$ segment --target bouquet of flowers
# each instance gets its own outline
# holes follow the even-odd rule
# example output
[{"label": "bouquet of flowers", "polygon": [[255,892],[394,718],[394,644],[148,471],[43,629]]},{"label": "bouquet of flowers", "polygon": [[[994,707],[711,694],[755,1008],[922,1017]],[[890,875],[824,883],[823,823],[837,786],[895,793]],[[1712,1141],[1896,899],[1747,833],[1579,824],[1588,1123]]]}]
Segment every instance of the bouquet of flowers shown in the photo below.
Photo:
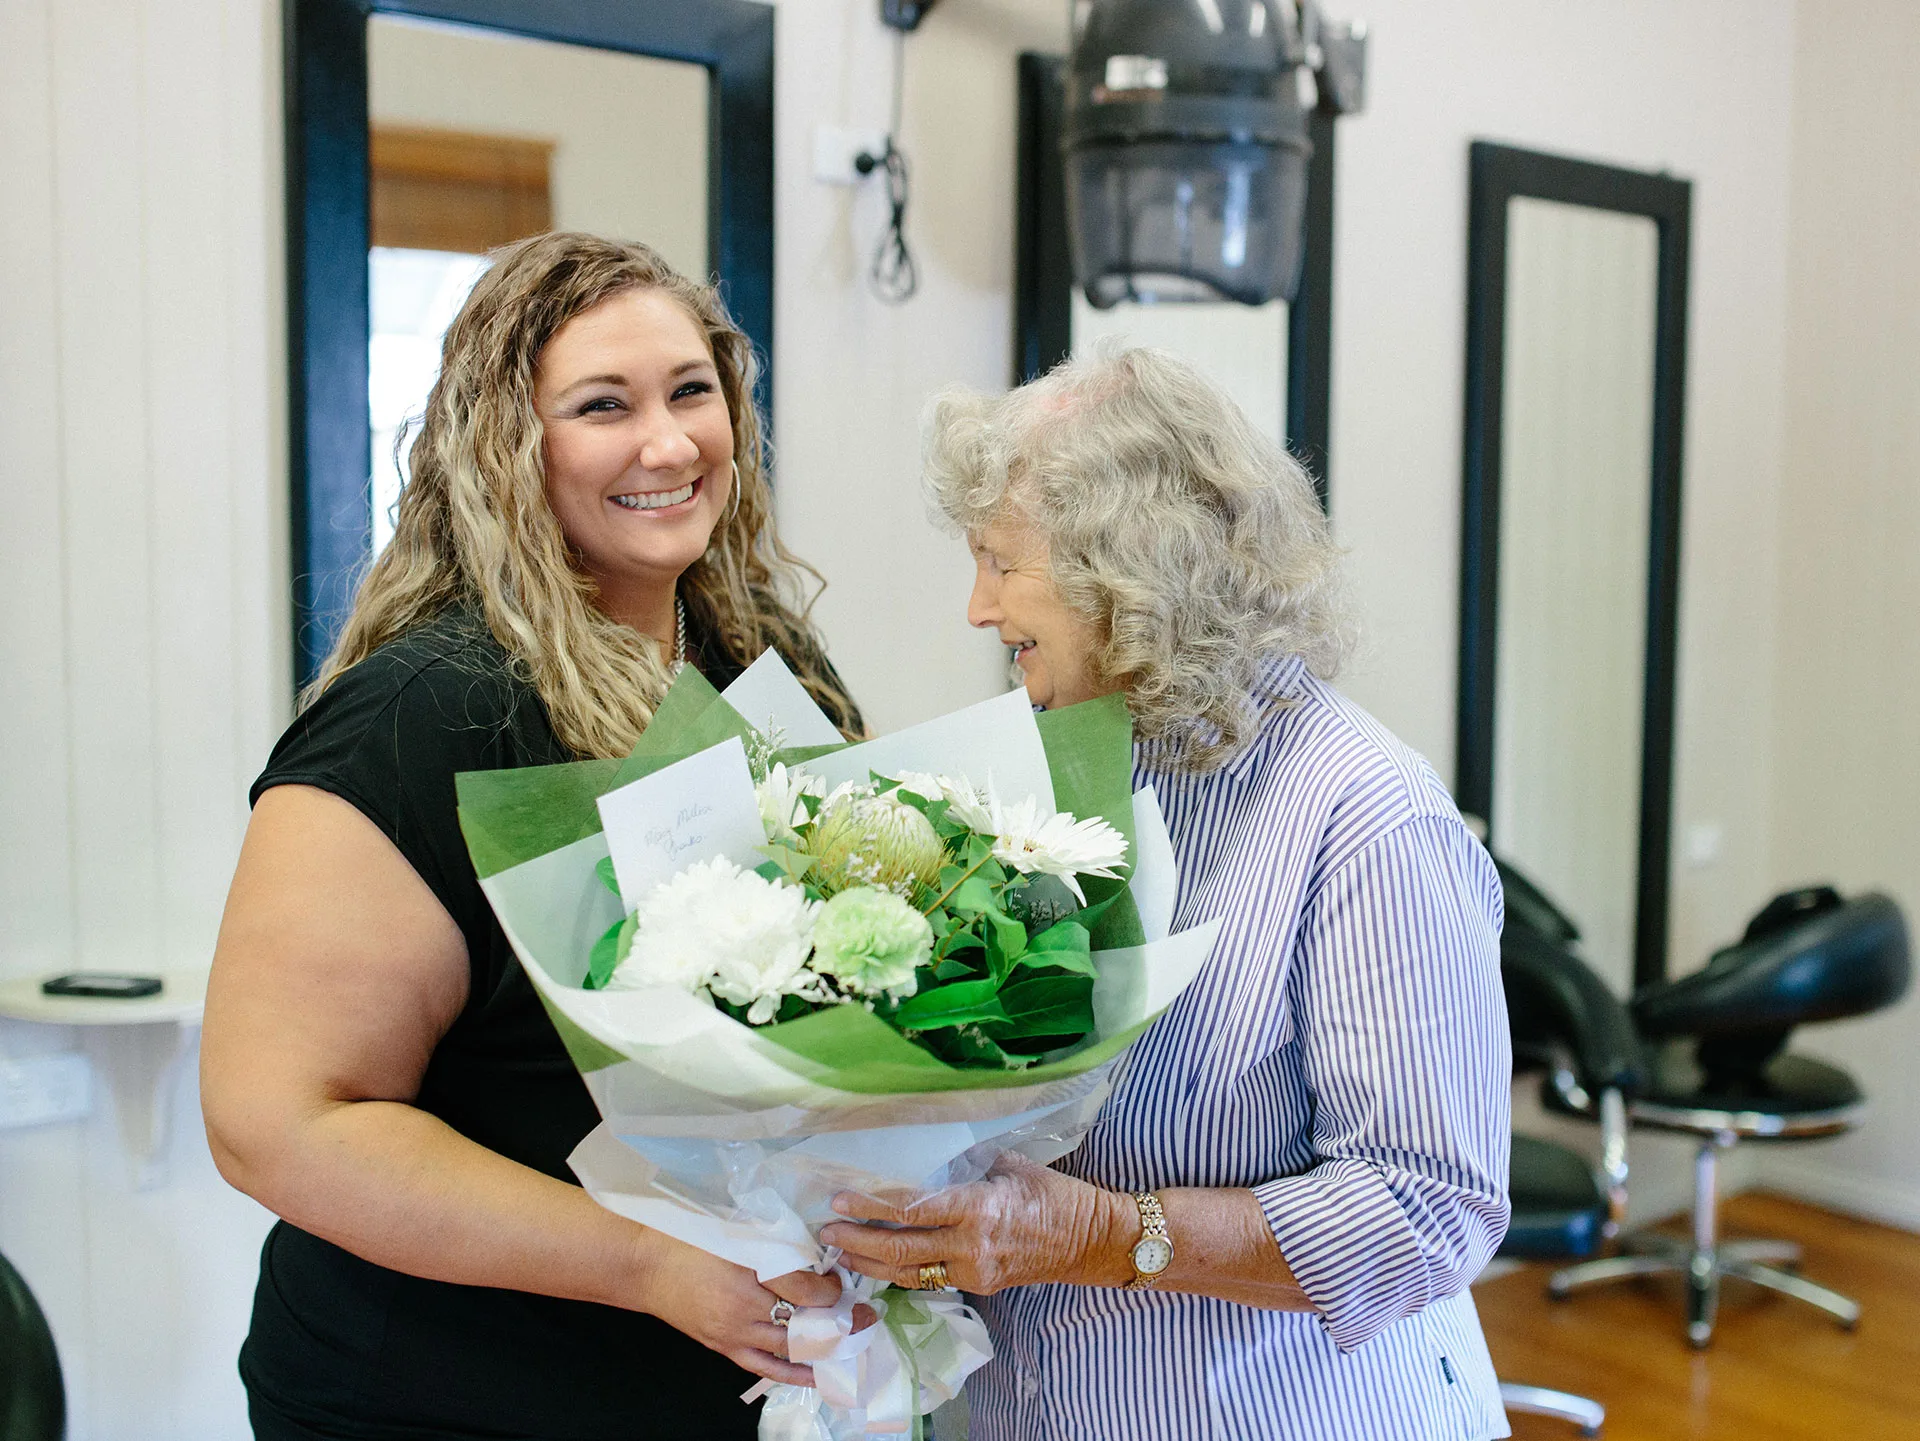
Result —
[{"label": "bouquet of flowers", "polygon": [[[569,1162],[601,1205],[770,1277],[838,1260],[813,1238],[842,1190],[900,1201],[979,1178],[1005,1150],[1045,1163],[1071,1151],[1106,1099],[1112,1062],[1195,974],[1213,947],[1215,924],[1172,934],[1173,857],[1152,791],[1130,794],[1131,727],[1117,698],[1035,716],[1019,691],[876,741],[846,745],[771,651],[720,696],[694,671],[683,671],[628,758],[459,776],[460,819],[484,890],[604,1118]],[[789,1354],[813,1365],[817,1390],[763,1385],[762,1437],[814,1441],[911,1432],[992,1354],[982,1323],[952,1292],[902,1292],[844,1272],[841,1304],[791,1318]],[[882,1322],[854,1335],[853,1306],[864,1301]]]}]

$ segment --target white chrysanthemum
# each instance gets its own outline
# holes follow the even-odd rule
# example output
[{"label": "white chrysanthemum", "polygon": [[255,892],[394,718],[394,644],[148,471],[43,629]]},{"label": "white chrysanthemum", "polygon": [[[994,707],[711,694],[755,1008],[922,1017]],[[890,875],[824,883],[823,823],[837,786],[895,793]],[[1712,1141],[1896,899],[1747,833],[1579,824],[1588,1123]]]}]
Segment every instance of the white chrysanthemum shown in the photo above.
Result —
[{"label": "white chrysanthemum", "polygon": [[991,813],[982,794],[966,779],[905,770],[894,777],[902,788],[929,801],[945,799],[948,803],[948,817],[978,833],[992,833]]},{"label": "white chrysanthemum", "polygon": [[789,770],[783,763],[772,763],[765,779],[756,786],[756,795],[765,832],[770,842],[793,841],[796,837],[796,829],[809,818],[803,797],[821,797],[825,784],[818,778],[800,770]]},{"label": "white chrysanthemum", "polygon": [[1084,904],[1086,900],[1077,876],[1116,877],[1114,867],[1124,862],[1127,852],[1127,838],[1101,818],[1077,820],[1068,812],[1041,812],[1037,799],[1030,796],[1015,806],[1006,806],[996,794],[989,797],[990,825],[985,829],[995,837],[993,857],[1022,874],[1045,874],[1059,877]]},{"label": "white chrysanthemum", "polygon": [[799,888],[770,881],[720,856],[690,867],[655,889],[638,908],[633,947],[609,979],[609,990],[661,985],[679,987],[749,1007],[748,1021],[755,1025],[770,1020],[787,994],[826,1000],[817,976],[806,970],[817,907]]}]

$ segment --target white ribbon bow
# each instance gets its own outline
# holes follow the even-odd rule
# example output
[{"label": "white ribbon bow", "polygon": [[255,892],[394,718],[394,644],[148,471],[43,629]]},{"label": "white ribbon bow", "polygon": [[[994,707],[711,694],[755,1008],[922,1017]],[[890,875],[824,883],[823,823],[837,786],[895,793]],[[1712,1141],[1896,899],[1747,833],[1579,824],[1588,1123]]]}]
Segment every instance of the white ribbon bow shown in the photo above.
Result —
[{"label": "white ribbon bow", "polygon": [[[759,1441],[853,1441],[861,1437],[914,1435],[918,1419],[957,1395],[966,1378],[993,1357],[992,1347],[983,1320],[953,1292],[918,1293],[895,1290],[882,1297],[883,1283],[839,1269],[843,1292],[835,1307],[797,1309],[787,1327],[790,1359],[814,1367],[815,1388],[799,1388],[762,1381],[743,1396],[745,1402],[767,1396],[759,1427]],[[880,1319],[865,1330],[855,1333],[854,1307],[869,1305]]]}]

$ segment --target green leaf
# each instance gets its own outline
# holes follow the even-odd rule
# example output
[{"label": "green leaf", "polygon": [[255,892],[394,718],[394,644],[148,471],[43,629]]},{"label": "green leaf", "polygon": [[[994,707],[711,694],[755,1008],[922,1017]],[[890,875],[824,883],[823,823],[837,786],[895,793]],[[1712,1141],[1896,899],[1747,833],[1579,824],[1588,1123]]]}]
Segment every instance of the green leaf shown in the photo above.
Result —
[{"label": "green leaf", "polygon": [[997,908],[985,912],[983,930],[990,968],[996,978],[1005,980],[1028,949],[1025,926]]},{"label": "green leaf", "polygon": [[978,967],[953,957],[948,957],[933,968],[933,977],[938,984],[960,979],[975,978],[978,974]]},{"label": "green leaf", "polygon": [[998,983],[991,979],[973,981],[958,981],[911,997],[902,1003],[892,1018],[895,1025],[904,1030],[931,1030],[971,1023],[994,1021],[1005,1022],[1007,1016],[998,999]]},{"label": "green leaf", "polygon": [[775,1023],[790,1021],[812,1013],[820,1008],[817,1004],[809,1002],[797,996],[788,995],[783,999],[774,1019]]},{"label": "green leaf", "polygon": [[1017,1069],[1029,1062],[1011,1055],[977,1026],[967,1025],[925,1033],[922,1043],[936,1056],[954,1065],[978,1069],[1000,1068]]},{"label": "green leaf", "polygon": [[608,856],[600,859],[596,864],[596,874],[607,889],[616,895],[620,894],[619,886],[612,858]]},{"label": "green leaf", "polygon": [[1091,959],[1088,929],[1076,920],[1066,920],[1058,923],[1030,940],[1025,953],[1016,964],[1016,969],[1032,967],[1050,967],[1092,978],[1097,977],[1097,969]]},{"label": "green leaf", "polygon": [[1028,950],[1035,952],[1057,952],[1076,951],[1084,954],[1089,951],[1090,941],[1088,929],[1076,919],[1068,919],[1059,922],[1028,941]]},{"label": "green leaf", "polygon": [[815,865],[815,858],[783,842],[773,841],[757,847],[777,870],[768,879],[785,878],[797,884],[807,877]]},{"label": "green leaf", "polygon": [[594,944],[591,950],[588,972],[583,982],[584,989],[595,990],[604,988],[615,969],[631,949],[633,931],[638,917],[630,914],[609,928]]},{"label": "green leaf", "polygon": [[[1101,898],[1078,910],[1069,918],[1088,929],[1091,935],[1101,930],[1101,920],[1124,894],[1128,895],[1128,905],[1132,904],[1130,894],[1118,888],[1113,888]],[[1102,949],[1113,948],[1103,944]]]},{"label": "green leaf", "polygon": [[999,993],[1000,1004],[1007,1017],[1005,1024],[989,1024],[987,1033],[997,1039],[1030,1036],[1079,1036],[1093,1029],[1092,978],[1078,975],[1046,974],[1010,981]]},{"label": "green leaf", "polygon": [[979,874],[974,874],[959,884],[948,899],[947,905],[956,912],[978,915],[998,909],[990,883]]},{"label": "green leaf", "polygon": [[958,930],[945,940],[943,954],[950,956],[966,952],[980,951],[984,949],[984,942],[976,932],[968,927]]}]

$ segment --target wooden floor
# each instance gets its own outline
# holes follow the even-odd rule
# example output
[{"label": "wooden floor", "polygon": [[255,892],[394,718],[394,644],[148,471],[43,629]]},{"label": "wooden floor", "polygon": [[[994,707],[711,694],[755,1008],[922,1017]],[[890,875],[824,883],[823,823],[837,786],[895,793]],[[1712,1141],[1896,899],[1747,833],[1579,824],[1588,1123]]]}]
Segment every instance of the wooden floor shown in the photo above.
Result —
[{"label": "wooden floor", "polygon": [[[1607,1406],[1606,1441],[1920,1441],[1920,1236],[1834,1215],[1782,1198],[1750,1193],[1725,1203],[1725,1235],[1794,1239],[1805,1248],[1802,1273],[1861,1302],[1864,1316],[1852,1334],[1800,1302],[1733,1281],[1724,1288],[1714,1343],[1705,1353],[1692,1350],[1684,1339],[1684,1300],[1677,1277],[1606,1284],[1559,1302],[1545,1298],[1545,1277],[1554,1267],[1536,1263],[1476,1286],[1474,1295],[1501,1380],[1546,1386],[1590,1396]],[[1569,1441],[1572,1426],[1547,1417],[1513,1416],[1514,1441]]]}]

